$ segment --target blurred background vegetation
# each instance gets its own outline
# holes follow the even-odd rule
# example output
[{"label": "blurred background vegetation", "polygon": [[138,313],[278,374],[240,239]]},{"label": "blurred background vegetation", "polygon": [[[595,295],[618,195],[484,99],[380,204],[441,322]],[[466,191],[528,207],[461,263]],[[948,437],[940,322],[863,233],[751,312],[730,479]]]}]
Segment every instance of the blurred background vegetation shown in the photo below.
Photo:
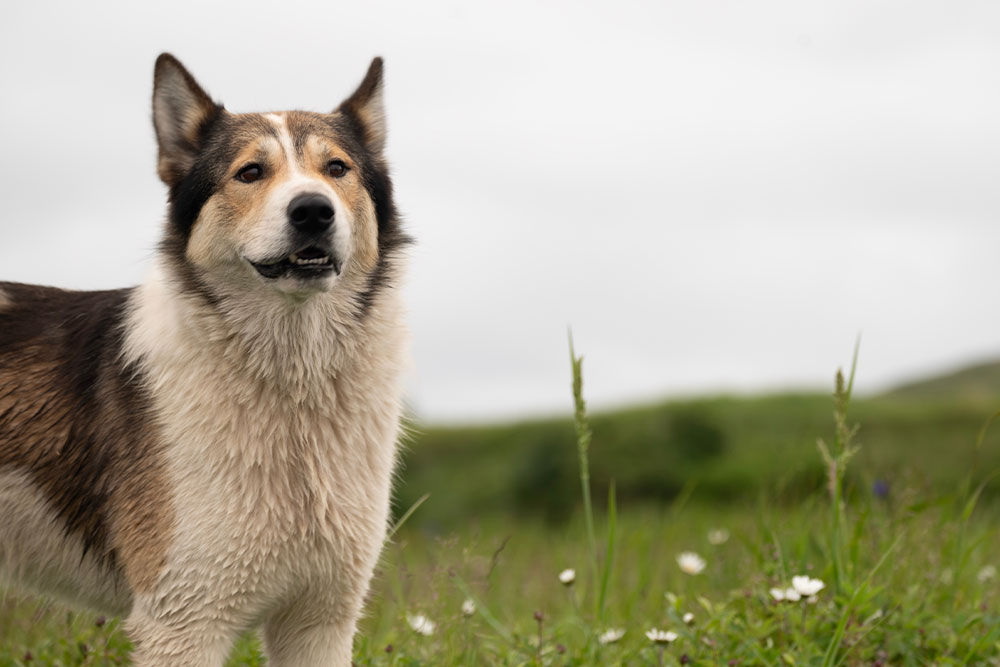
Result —
[{"label": "blurred background vegetation", "polygon": [[[816,446],[817,436],[829,440],[833,430],[831,396],[818,393],[786,393],[762,396],[724,396],[671,401],[598,413],[592,416],[591,472],[594,498],[605,498],[611,481],[615,481],[620,502],[631,505],[688,502],[723,505],[748,502],[764,494],[772,504],[799,504],[823,484],[825,474]],[[509,513],[554,522],[565,520],[577,505],[579,483],[569,390],[567,386],[567,417],[508,424],[413,428],[413,436],[404,448],[395,508],[399,514],[429,491],[430,497],[409,521],[425,532],[444,534],[471,520]],[[896,503],[948,493],[972,471],[974,483],[1000,468],[1000,427],[987,432],[982,448],[975,448],[976,435],[1000,405],[1000,362],[992,362],[904,385],[883,394],[856,398],[851,417],[862,425],[857,438],[862,447],[848,477],[848,492],[862,490]],[[1000,494],[1000,481],[985,486],[984,499]]]}]

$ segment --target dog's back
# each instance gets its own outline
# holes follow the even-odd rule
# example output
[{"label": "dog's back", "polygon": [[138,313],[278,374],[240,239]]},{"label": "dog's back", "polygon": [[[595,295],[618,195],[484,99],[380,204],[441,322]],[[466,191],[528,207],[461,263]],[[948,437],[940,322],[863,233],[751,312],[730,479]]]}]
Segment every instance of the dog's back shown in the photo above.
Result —
[{"label": "dog's back", "polygon": [[86,603],[123,612],[127,607],[129,587],[122,585],[119,554],[140,516],[116,517],[113,508],[151,506],[140,484],[121,485],[123,467],[138,469],[151,464],[143,452],[148,415],[136,369],[125,369],[121,356],[124,310],[130,290],[79,292],[12,283],[0,283],[0,517],[0,568],[16,578]]}]

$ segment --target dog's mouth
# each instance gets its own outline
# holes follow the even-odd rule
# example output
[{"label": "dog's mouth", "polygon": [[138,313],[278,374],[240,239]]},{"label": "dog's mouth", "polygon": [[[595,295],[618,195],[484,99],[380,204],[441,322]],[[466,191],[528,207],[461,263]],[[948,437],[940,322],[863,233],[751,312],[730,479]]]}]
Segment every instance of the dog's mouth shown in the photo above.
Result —
[{"label": "dog's mouth", "polygon": [[331,250],[325,249],[315,246],[307,246],[285,257],[272,261],[260,262],[248,261],[261,276],[268,279],[276,279],[287,275],[298,278],[309,279],[324,277],[332,272],[339,273],[341,268],[339,262]]}]

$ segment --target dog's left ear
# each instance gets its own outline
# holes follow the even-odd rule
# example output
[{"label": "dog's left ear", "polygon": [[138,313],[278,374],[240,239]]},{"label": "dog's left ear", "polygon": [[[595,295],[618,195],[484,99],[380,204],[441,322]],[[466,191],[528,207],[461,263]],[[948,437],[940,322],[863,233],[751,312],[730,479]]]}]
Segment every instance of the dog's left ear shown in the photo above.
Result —
[{"label": "dog's left ear", "polygon": [[193,164],[201,148],[206,129],[223,114],[223,107],[215,103],[177,59],[166,52],[157,57],[154,71],[153,120],[159,147],[158,173],[161,179],[171,187],[183,179]]},{"label": "dog's left ear", "polygon": [[381,57],[375,57],[372,62],[365,77],[355,92],[340,105],[337,111],[350,115],[359,125],[366,145],[374,154],[382,154],[385,145],[386,131],[383,98],[383,61]]}]

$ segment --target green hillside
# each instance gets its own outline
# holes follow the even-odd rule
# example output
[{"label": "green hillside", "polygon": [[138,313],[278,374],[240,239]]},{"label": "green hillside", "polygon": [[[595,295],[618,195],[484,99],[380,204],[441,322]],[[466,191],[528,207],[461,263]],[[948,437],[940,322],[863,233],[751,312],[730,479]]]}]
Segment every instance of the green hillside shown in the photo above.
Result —
[{"label": "green hillside", "polygon": [[[832,400],[822,394],[788,394],[757,397],[724,396],[669,402],[594,415],[591,471],[595,497],[603,497],[613,479],[622,503],[670,504],[680,498],[707,503],[748,503],[763,498],[785,504],[799,502],[823,483],[825,473],[816,449],[817,437],[829,439],[833,432]],[[432,530],[448,530],[472,517],[509,513],[558,520],[571,514],[578,485],[575,442],[567,398],[567,417],[502,425],[446,428],[418,427],[404,454],[397,495],[397,511],[405,509],[427,492],[432,496],[412,520]],[[990,415],[1000,407],[1000,398],[990,399],[984,388],[1000,385],[1000,364],[991,364],[905,386],[886,395],[855,400],[851,417],[860,424],[858,439],[862,447],[851,483],[856,490],[868,490],[877,479],[886,483],[900,501],[910,494],[942,493],[969,474],[979,480],[1000,468],[1000,423],[989,432],[980,451],[975,448],[977,434]],[[987,496],[1000,490],[995,481],[986,490]]]},{"label": "green hillside", "polygon": [[1000,403],[1000,360],[969,366],[941,375],[902,384],[888,392],[888,396],[918,400],[933,399],[937,400],[944,399],[963,401],[974,403]]}]

